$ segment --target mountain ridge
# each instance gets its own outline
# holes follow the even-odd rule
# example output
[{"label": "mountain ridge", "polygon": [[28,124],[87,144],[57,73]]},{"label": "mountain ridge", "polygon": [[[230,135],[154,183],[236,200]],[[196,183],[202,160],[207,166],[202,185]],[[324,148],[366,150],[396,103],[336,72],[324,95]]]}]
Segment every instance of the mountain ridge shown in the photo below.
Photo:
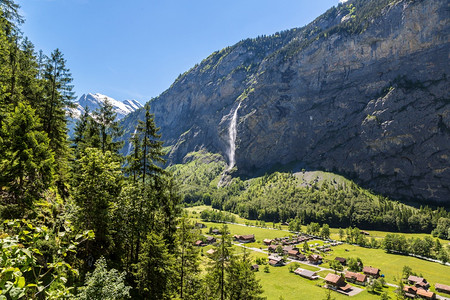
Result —
[{"label": "mountain ridge", "polygon": [[[170,150],[168,156],[169,163],[180,163],[187,153],[203,149],[226,156],[230,146],[228,131],[233,110],[241,103],[237,119],[236,160],[238,174],[247,175],[269,169],[275,165],[299,162],[313,169],[330,170],[354,179],[363,186],[393,198],[427,202],[446,202],[450,193],[450,151],[448,145],[450,123],[448,78],[447,80],[449,37],[448,14],[449,4],[442,0],[420,1],[399,0],[366,1],[354,0],[330,9],[307,26],[253,39],[248,39],[214,53],[177,79],[168,90],[150,102],[156,121]],[[136,111],[123,120],[129,135],[137,120],[142,118],[142,111]]]}]

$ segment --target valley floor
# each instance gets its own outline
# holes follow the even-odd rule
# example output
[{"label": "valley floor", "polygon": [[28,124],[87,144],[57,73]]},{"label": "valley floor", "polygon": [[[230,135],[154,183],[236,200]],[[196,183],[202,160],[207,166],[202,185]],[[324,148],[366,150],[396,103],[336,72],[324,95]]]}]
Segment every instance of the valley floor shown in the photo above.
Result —
[{"label": "valley floor", "polygon": [[[309,300],[323,299],[327,290],[323,288],[325,276],[329,273],[334,273],[328,263],[336,257],[354,258],[359,257],[365,266],[372,266],[380,269],[386,281],[386,286],[382,288],[382,293],[387,292],[391,299],[396,299],[395,290],[402,276],[403,266],[410,266],[413,271],[426,279],[431,285],[430,290],[434,291],[434,284],[438,283],[450,285],[450,267],[437,263],[413,257],[387,253],[382,249],[370,249],[344,243],[344,244],[332,247],[332,251],[319,254],[324,257],[324,263],[318,266],[311,265],[304,262],[298,262],[301,268],[316,271],[320,277],[318,280],[309,280],[301,277],[289,271],[289,264],[294,262],[290,259],[285,266],[279,267],[269,266],[269,272],[265,272],[262,265],[256,275],[265,291],[263,295],[269,300],[311,299]],[[255,226],[255,221],[250,221],[236,216],[236,223],[227,225],[232,236],[236,234],[242,235],[254,234],[256,242],[245,244],[235,243],[236,253],[242,253],[246,249],[251,252],[252,259],[267,258],[268,254],[267,246],[264,245],[263,240],[295,235],[287,230],[287,226],[271,223],[269,227],[261,227]],[[211,227],[219,228],[223,225],[219,223],[200,221],[200,212],[211,207],[207,206],[198,206],[186,209],[193,220],[204,223],[207,227],[202,229],[203,234],[208,235]],[[370,299],[379,299],[381,293],[371,293],[363,286],[361,291],[350,297],[355,300]],[[385,236],[388,232],[368,231],[370,235],[380,239]],[[349,298],[347,296],[332,291],[332,295],[336,300]],[[331,238],[338,239],[337,234],[338,229],[331,229]],[[437,299],[450,299],[450,295],[437,294]],[[317,243],[324,244],[320,239],[307,242],[312,246]],[[212,246],[202,247],[202,253],[206,253]],[[208,259],[205,254],[203,261],[205,266]],[[445,246],[449,241],[440,240]],[[404,234],[408,237],[418,234]],[[361,288],[358,284],[354,287]],[[268,228],[273,226],[276,228]]]}]

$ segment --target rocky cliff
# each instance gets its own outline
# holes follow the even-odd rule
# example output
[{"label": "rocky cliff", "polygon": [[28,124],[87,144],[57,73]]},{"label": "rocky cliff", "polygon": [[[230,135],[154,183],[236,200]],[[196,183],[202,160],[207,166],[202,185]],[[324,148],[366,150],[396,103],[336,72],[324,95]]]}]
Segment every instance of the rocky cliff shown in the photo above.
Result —
[{"label": "rocky cliff", "polygon": [[[288,164],[300,164],[308,168],[329,170],[351,177],[364,186],[395,199],[450,203],[450,134],[449,41],[450,36],[449,21],[450,4],[445,0],[354,0],[330,9],[308,26],[254,39],[245,40],[211,55],[198,65],[179,77],[167,91],[151,101],[152,111],[166,143],[170,147],[169,162],[181,162],[187,153],[203,148],[215,153],[220,153],[229,161],[230,137],[229,128],[237,107],[235,153],[237,172],[246,175]],[[131,133],[137,119],[142,118],[142,110],[129,115],[123,122]]]}]

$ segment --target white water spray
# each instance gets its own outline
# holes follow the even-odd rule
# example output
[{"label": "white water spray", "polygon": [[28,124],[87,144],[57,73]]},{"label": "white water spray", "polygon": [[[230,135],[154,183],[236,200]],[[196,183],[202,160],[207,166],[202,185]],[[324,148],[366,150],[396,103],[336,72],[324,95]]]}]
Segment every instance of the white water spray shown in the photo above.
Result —
[{"label": "white water spray", "polygon": [[[130,155],[132,146],[132,144],[133,143],[129,142],[129,148],[128,146],[127,156]],[[136,128],[133,133],[132,137],[134,137],[135,133],[136,135],[137,129],[138,128]]]},{"label": "white water spray", "polygon": [[227,169],[228,172],[230,170],[234,167],[235,163],[235,153],[236,147],[237,127],[237,113],[240,107],[241,103],[240,101],[234,112],[231,120],[230,123],[228,134],[229,134],[229,152],[228,150],[229,165]]}]

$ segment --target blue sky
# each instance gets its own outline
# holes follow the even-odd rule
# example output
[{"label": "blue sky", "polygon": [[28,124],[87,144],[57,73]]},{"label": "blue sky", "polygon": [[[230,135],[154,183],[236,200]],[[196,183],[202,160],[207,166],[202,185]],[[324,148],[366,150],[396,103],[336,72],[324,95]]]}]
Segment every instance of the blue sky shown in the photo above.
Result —
[{"label": "blue sky", "polygon": [[22,28],[25,34],[35,45],[37,50],[41,49],[47,54],[58,47],[62,51],[74,78],[75,92],[78,97],[84,93],[97,92],[110,96],[118,100],[135,99],[143,103],[158,95],[168,88],[178,75],[189,69],[213,52],[234,44],[243,39],[258,36],[305,25],[334,5],[338,5],[338,0],[321,0],[317,1],[293,0],[270,1],[266,0],[230,0],[226,1],[202,0],[131,0],[127,1],[111,0],[16,0],[26,20]]}]

